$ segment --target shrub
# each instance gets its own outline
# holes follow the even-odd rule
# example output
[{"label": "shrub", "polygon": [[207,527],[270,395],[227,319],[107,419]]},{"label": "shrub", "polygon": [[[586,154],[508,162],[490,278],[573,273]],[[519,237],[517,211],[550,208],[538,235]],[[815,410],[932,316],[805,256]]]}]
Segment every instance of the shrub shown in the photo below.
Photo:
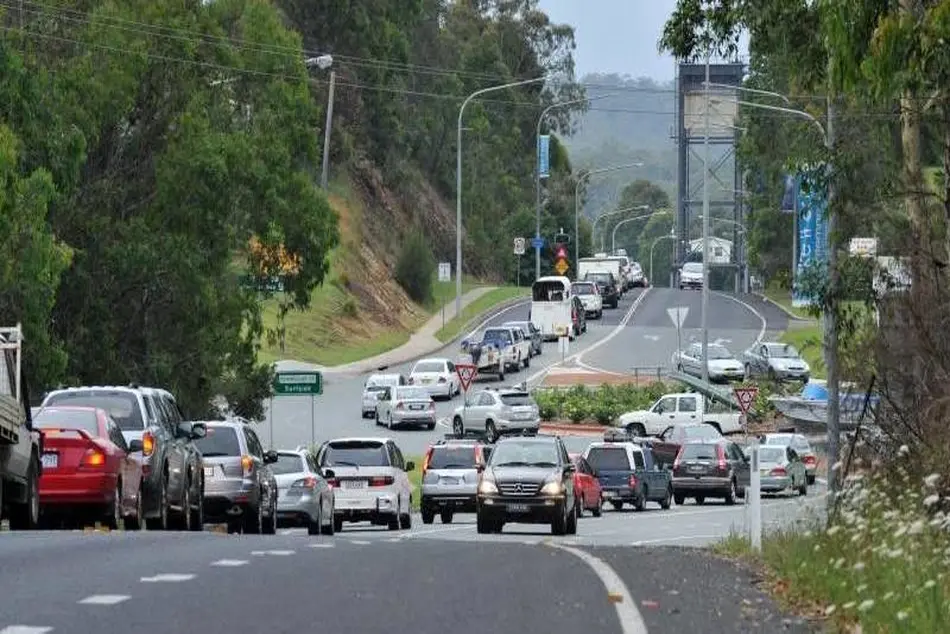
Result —
[{"label": "shrub", "polygon": [[436,267],[436,262],[422,232],[414,229],[407,237],[400,252],[395,271],[395,278],[412,300],[420,304],[428,303],[433,297],[433,278]]},{"label": "shrub", "polygon": [[540,417],[545,421],[564,419],[577,423],[592,419],[603,425],[613,424],[620,415],[629,411],[648,408],[661,396],[673,389],[662,383],[655,383],[644,387],[630,384],[614,386],[605,383],[594,390],[584,386],[573,386],[567,390],[549,389],[539,389],[534,392],[535,399],[538,404]]}]

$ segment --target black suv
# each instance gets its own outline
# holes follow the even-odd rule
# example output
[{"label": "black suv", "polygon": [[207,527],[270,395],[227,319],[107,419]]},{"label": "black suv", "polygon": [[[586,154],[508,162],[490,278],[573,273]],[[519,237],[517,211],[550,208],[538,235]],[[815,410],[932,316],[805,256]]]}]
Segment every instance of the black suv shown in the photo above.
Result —
[{"label": "black suv", "polygon": [[478,467],[481,472],[477,489],[477,533],[501,532],[506,522],[541,524],[550,522],[552,535],[577,534],[577,508],[574,486],[575,467],[561,439],[556,437],[513,437],[502,440],[495,445],[487,465]]},{"label": "black suv", "polygon": [[194,441],[205,436],[206,430],[203,424],[186,422],[173,395],[164,389],[133,386],[96,386],[67,388],[49,392],[43,402],[42,407],[55,405],[98,407],[108,412],[116,422],[129,445],[130,450],[143,464],[143,480],[141,487],[146,525],[150,530],[167,530],[175,528],[193,531],[203,531],[203,509],[204,481],[200,453]]},{"label": "black suv", "polygon": [[585,277],[583,281],[596,282],[601,290],[603,305],[612,308],[618,308],[620,297],[620,292],[617,280],[612,273],[588,273]]}]

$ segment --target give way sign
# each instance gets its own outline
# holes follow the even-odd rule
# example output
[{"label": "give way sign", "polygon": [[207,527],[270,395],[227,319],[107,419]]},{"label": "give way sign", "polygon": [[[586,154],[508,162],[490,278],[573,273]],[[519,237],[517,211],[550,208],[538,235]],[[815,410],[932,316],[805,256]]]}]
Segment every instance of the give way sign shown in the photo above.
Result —
[{"label": "give way sign", "polygon": [[459,379],[462,390],[467,392],[471,384],[478,375],[478,370],[476,365],[472,364],[456,364],[456,372]]},{"label": "give way sign", "polygon": [[758,393],[758,388],[753,386],[754,387],[740,387],[734,388],[734,395],[743,414],[747,414],[753,403]]}]

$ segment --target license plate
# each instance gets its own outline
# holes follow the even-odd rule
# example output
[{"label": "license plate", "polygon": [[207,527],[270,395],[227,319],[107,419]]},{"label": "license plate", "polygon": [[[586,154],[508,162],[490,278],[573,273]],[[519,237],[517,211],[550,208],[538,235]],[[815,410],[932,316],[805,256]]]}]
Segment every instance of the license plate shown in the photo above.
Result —
[{"label": "license plate", "polygon": [[350,481],[343,481],[343,488],[348,489],[364,489],[366,486],[366,482],[361,480],[354,480]]},{"label": "license plate", "polygon": [[458,478],[450,477],[444,477],[442,478],[441,479],[441,483],[447,485],[457,485],[459,484],[459,480]]},{"label": "license plate", "polygon": [[41,463],[43,468],[48,469],[53,469],[58,467],[58,454],[54,453],[44,453],[41,458]]},{"label": "license plate", "polygon": [[604,498],[611,498],[616,497],[616,492],[612,491],[603,491],[602,494]]},{"label": "license plate", "polygon": [[528,505],[522,504],[509,504],[505,507],[507,511],[513,513],[527,513],[530,508]]},{"label": "license plate", "polygon": [[432,380],[430,379],[423,379],[422,378],[421,383],[426,385],[432,383]]},{"label": "license plate", "polygon": [[424,410],[426,406],[422,405],[411,405],[410,408],[412,410]]},{"label": "license plate", "polygon": [[704,467],[700,465],[695,465],[690,467],[690,471],[696,472],[700,472],[705,470],[705,467]]},{"label": "license plate", "polygon": [[215,476],[215,470],[214,466],[205,466],[204,469],[204,474],[206,478],[214,478]]}]

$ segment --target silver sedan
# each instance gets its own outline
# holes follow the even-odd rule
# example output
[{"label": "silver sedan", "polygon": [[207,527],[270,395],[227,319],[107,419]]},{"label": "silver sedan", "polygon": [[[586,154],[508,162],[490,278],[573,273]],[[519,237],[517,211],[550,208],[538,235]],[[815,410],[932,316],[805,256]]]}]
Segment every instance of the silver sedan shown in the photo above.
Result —
[{"label": "silver sedan", "polygon": [[333,519],[335,508],[335,498],[334,491],[327,481],[335,475],[332,471],[322,472],[311,455],[305,451],[278,451],[278,460],[271,465],[278,487],[277,517],[280,525],[306,526],[310,535],[334,535]]}]

